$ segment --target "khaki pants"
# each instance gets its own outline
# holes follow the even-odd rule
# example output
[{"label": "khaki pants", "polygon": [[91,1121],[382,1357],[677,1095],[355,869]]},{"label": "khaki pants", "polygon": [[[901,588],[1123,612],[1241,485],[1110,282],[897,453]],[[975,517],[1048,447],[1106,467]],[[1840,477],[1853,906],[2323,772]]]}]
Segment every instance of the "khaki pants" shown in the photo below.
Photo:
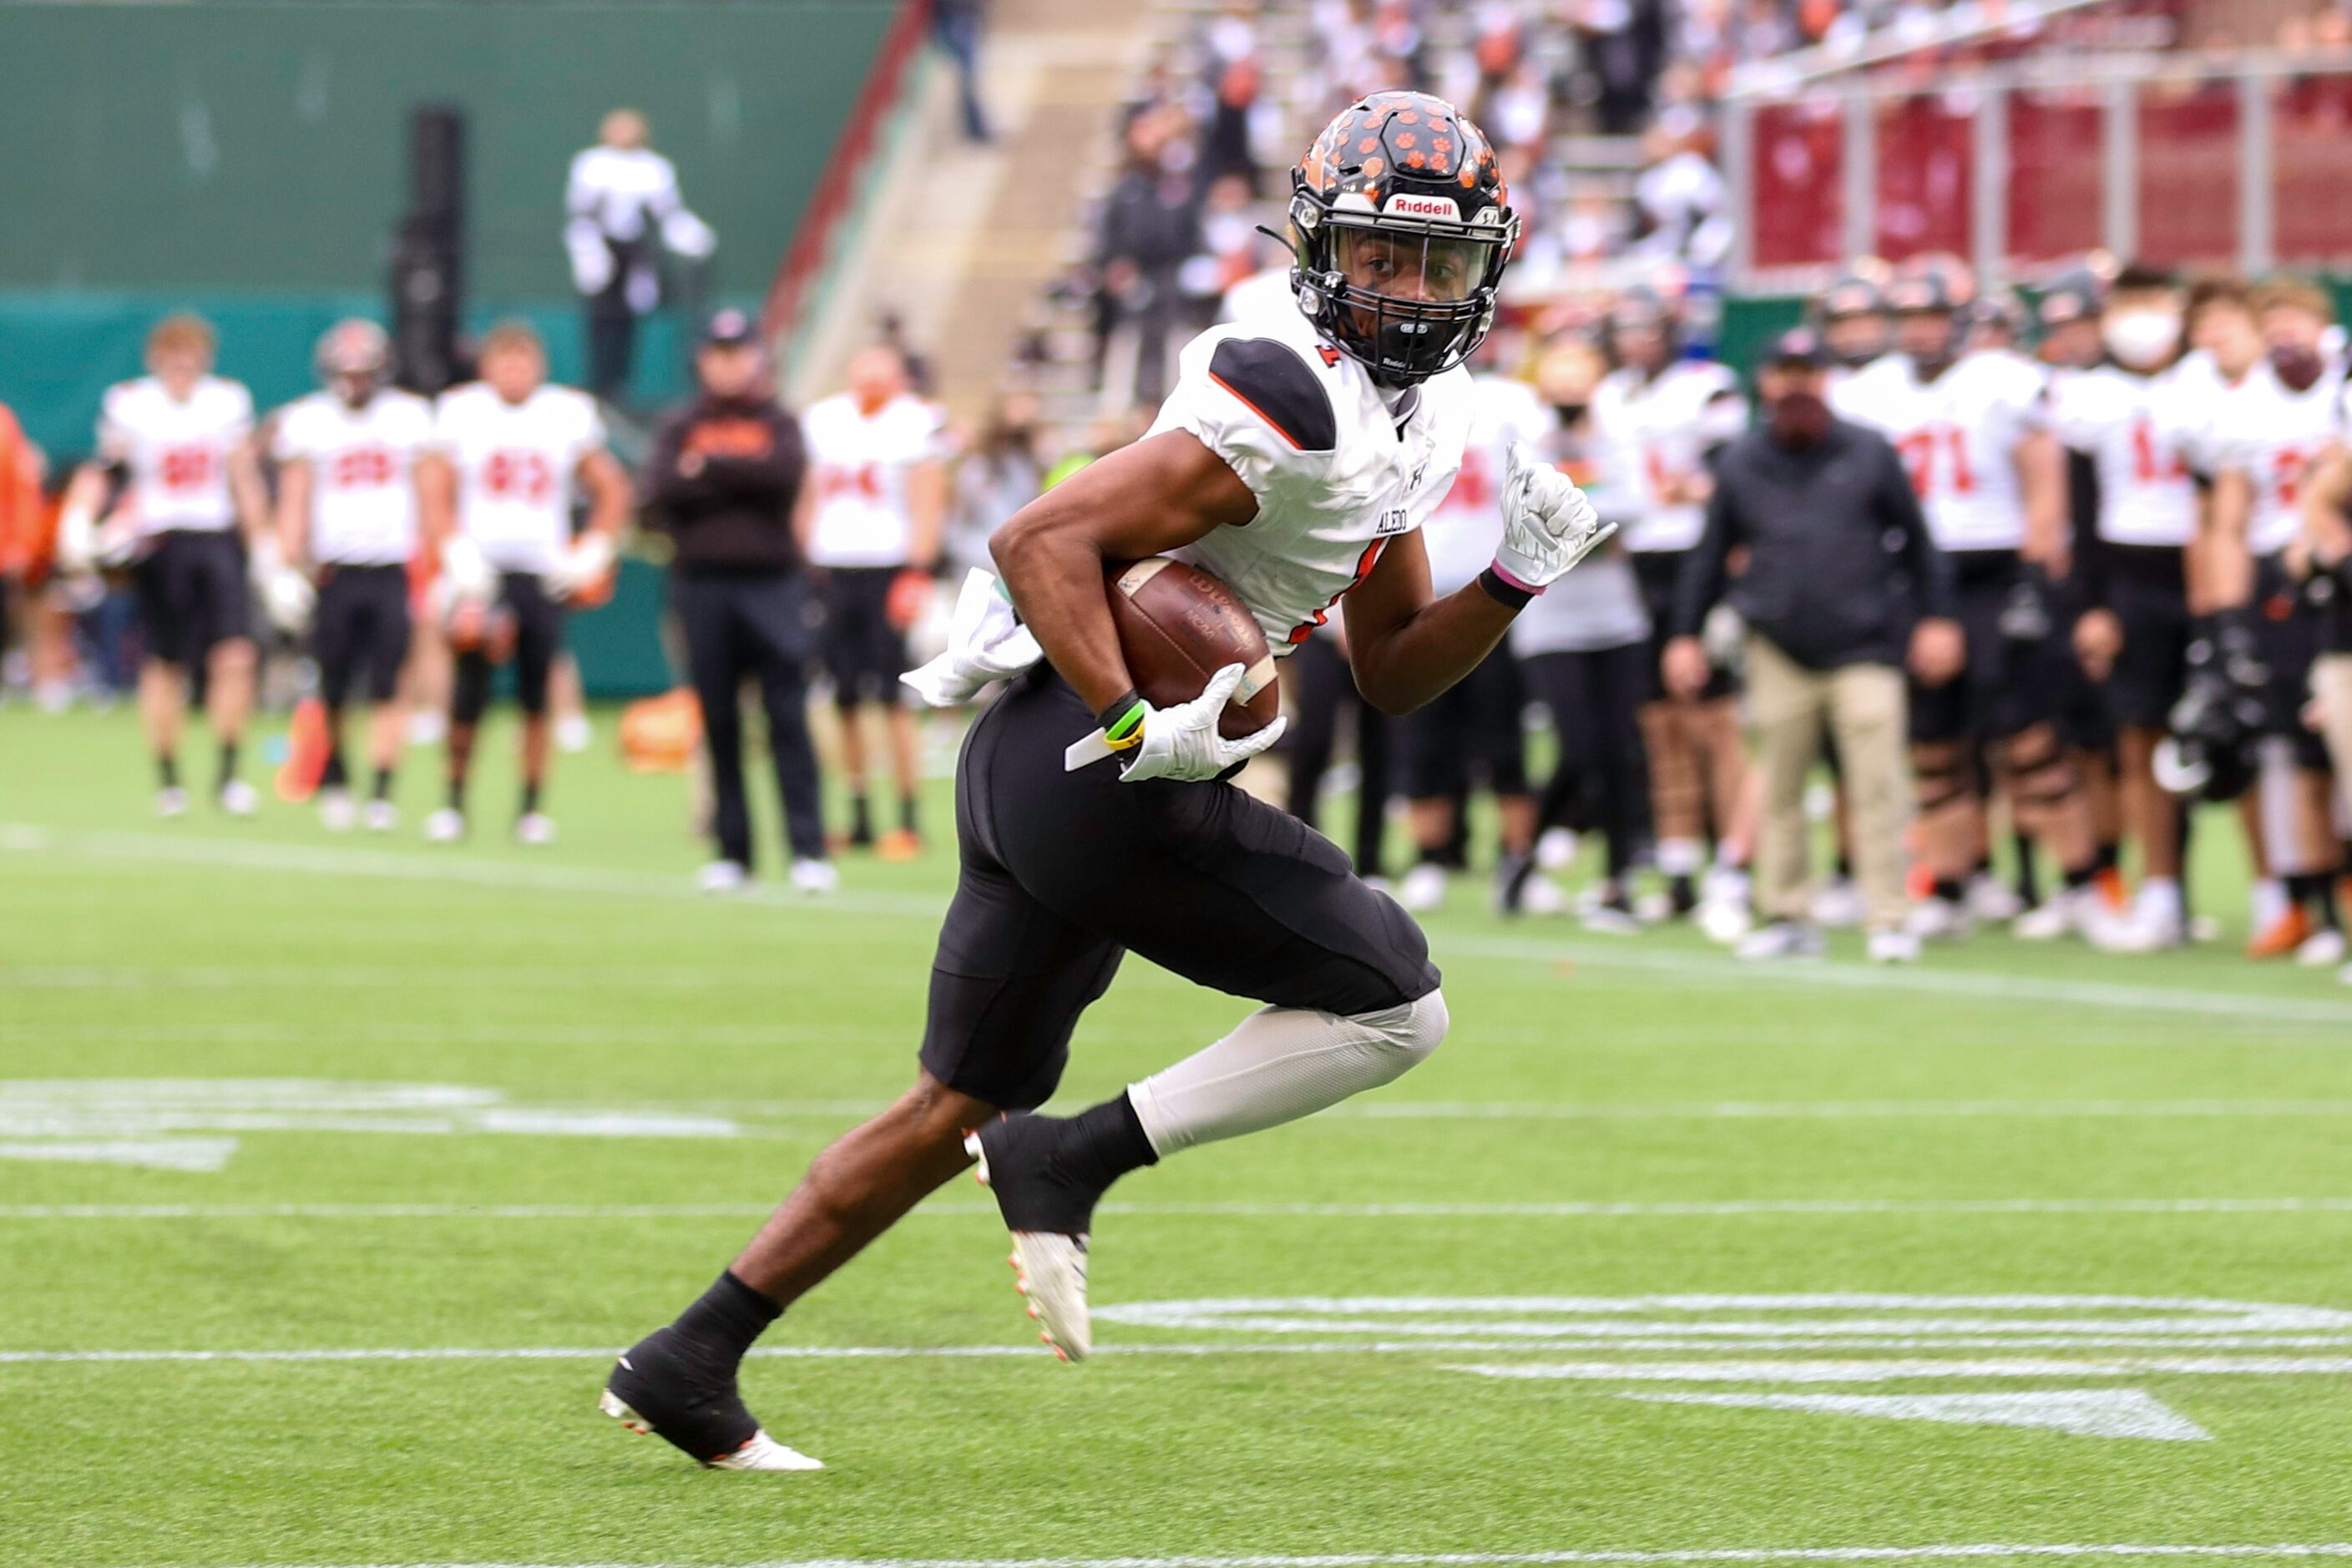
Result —
[{"label": "khaki pants", "polygon": [[2317,660],[2312,682],[2321,708],[2322,727],[2342,808],[2352,813],[2352,654],[2327,654]]},{"label": "khaki pants", "polygon": [[1799,665],[1761,636],[1750,635],[1747,651],[1747,681],[1765,785],[1757,857],[1759,906],[1771,920],[1809,919],[1810,884],[1803,796],[1811,770],[1820,759],[1824,721],[1834,738],[1843,772],[1853,849],[1868,925],[1874,930],[1899,927],[1906,912],[1904,832],[1912,795],[1906,753],[1906,693],[1902,671],[1885,665],[1854,665],[1820,672]]}]

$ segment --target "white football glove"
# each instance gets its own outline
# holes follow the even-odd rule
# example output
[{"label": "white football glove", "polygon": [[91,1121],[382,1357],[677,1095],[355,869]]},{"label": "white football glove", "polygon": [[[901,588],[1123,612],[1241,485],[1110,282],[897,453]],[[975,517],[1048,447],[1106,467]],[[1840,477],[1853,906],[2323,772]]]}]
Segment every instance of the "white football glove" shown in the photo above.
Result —
[{"label": "white football glove", "polygon": [[564,553],[548,577],[551,590],[558,599],[570,599],[593,587],[610,571],[616,557],[612,537],[602,531],[593,530],[580,536]]},{"label": "white football glove", "polygon": [[993,574],[973,567],[961,586],[950,621],[946,651],[900,678],[926,706],[943,708],[968,704],[990,683],[1011,678],[1038,663],[1045,656],[1033,632],[1019,620]]},{"label": "white football glove", "polygon": [[1164,710],[1143,703],[1140,742],[1125,752],[1112,752],[1121,757],[1123,783],[1161,779],[1182,781],[1210,781],[1271,747],[1286,729],[1286,717],[1278,716],[1263,729],[1238,740],[1225,740],[1219,731],[1219,721],[1245,672],[1245,666],[1234,662],[1213,673],[1199,697]]},{"label": "white football glove", "polygon": [[458,535],[446,540],[441,547],[438,568],[429,591],[428,606],[435,620],[446,625],[462,609],[478,609],[488,605],[497,595],[498,581],[477,542],[469,537]]},{"label": "white football glove", "polygon": [[1516,585],[1539,594],[1616,531],[1616,523],[1601,521],[1589,499],[1568,477],[1521,443],[1512,445],[1500,503],[1506,530],[1494,563],[1500,575]]},{"label": "white football glove", "polygon": [[316,598],[315,588],[306,577],[286,563],[276,539],[264,536],[252,549],[249,565],[249,578],[273,626],[289,635],[299,634],[308,624]]},{"label": "white football glove", "polygon": [[60,513],[54,551],[55,564],[59,574],[65,575],[80,575],[92,571],[99,564],[100,546],[98,522],[92,511],[88,506],[77,505],[67,509]]}]

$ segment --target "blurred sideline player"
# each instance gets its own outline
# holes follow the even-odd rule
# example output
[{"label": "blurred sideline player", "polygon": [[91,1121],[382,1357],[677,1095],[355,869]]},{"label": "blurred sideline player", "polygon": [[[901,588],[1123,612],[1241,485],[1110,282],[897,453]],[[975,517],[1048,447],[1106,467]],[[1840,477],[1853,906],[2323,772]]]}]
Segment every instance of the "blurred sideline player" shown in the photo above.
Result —
[{"label": "blurred sideline player", "polygon": [[433,410],[422,397],[385,385],[391,354],[385,333],[374,322],[357,319],[338,323],[318,343],[314,365],[325,388],[286,407],[276,418],[276,454],[279,463],[277,542],[289,569],[310,572],[318,588],[311,642],[330,745],[318,795],[320,819],[331,831],[350,828],[355,815],[344,746],[343,708],[356,687],[371,706],[368,753],[373,771],[364,817],[369,831],[388,832],[397,822],[391,789],[404,734],[404,711],[396,692],[412,638],[408,573],[419,547],[416,464],[433,437]]},{"label": "blurred sideline player", "polygon": [[176,763],[180,734],[191,696],[202,702],[219,749],[214,793],[222,811],[243,817],[257,809],[258,796],[237,773],[239,748],[254,698],[257,658],[250,626],[249,543],[267,527],[267,502],[249,441],[255,422],[252,398],[244,384],[211,374],[217,339],[209,324],[194,315],[174,315],[156,324],[145,345],[149,375],[108,389],[98,426],[98,458],[75,474],[61,508],[58,557],[67,573],[129,563],[132,570],[146,647],[138,685],[142,717],[158,772],[157,814],[175,817],[187,808]]},{"label": "blurred sideline player", "polygon": [[[1445,899],[1449,857],[1461,834],[1475,784],[1482,783],[1493,794],[1499,820],[1499,847],[1492,900],[1500,913],[1557,914],[1565,909],[1564,896],[1533,864],[1538,804],[1528,784],[1523,721],[1527,695],[1518,662],[1506,644],[1434,700],[1408,716],[1400,725],[1411,826],[1417,858],[1398,887],[1399,902],[1416,913],[1438,908]],[[1529,384],[1492,373],[1475,375],[1471,383],[1469,427],[1455,480],[1421,531],[1433,590],[1443,596],[1469,586],[1492,561],[1502,527],[1500,489],[1514,448],[1546,442],[1553,421]]]},{"label": "blurred sideline player", "polygon": [[2333,889],[2337,847],[2326,746],[2301,721],[2325,630],[2319,612],[2306,605],[2286,555],[2302,534],[2298,493],[2307,466],[2333,441],[2344,372],[2325,354],[2321,339],[2332,315],[2324,295],[2305,285],[2276,284],[2259,291],[2225,280],[2202,289],[2192,322],[2197,342],[2212,358],[2224,385],[2211,411],[2205,458],[2213,477],[2205,560],[2210,588],[2210,661],[2192,660],[2191,679],[2204,679],[2207,665],[2227,689],[2247,680],[2263,714],[2252,787],[2241,800],[2258,879],[2250,957],[2296,955],[2314,965],[2340,963],[2345,946]]},{"label": "blurred sideline player", "polygon": [[[595,586],[614,569],[617,539],[632,499],[626,476],[608,451],[602,416],[585,393],[545,384],[545,350],[533,328],[509,321],[485,334],[479,353],[480,380],[444,393],[436,410],[432,450],[420,468],[424,528],[438,556],[437,605],[457,658],[448,728],[447,801],[425,824],[428,841],[454,842],[467,832],[466,793],[478,728],[488,703],[494,665],[513,661],[522,711],[520,804],[514,834],[526,846],[551,843],[556,827],[541,808],[551,743],[549,676],[562,642],[564,602]],[[571,516],[575,488],[584,488],[590,510],[587,530],[573,541]]]},{"label": "blurred sideline player", "polygon": [[[2306,598],[2320,609],[2324,637],[2312,679],[2315,719],[2325,738],[2337,788],[2338,830],[2345,841],[2339,858],[2348,873],[2338,889],[2339,900],[2352,901],[2352,450],[2344,444],[2352,428],[2345,421],[2352,413],[2352,387],[2347,387],[2338,416],[2337,441],[2311,470],[2298,498],[2304,532],[2289,555],[2289,563],[2304,576]],[[2352,984],[2352,963],[2338,971],[2340,980]]]},{"label": "blurred sideline player", "polygon": [[1896,324],[1896,349],[1835,388],[1830,401],[1843,416],[1883,430],[1903,458],[1937,545],[1951,560],[1967,659],[1959,679],[1934,686],[1911,682],[1911,755],[1922,851],[1934,885],[1909,917],[1913,933],[1930,941],[1965,936],[1975,908],[1998,916],[2018,913],[1982,902],[1984,890],[2010,893],[1980,868],[1987,832],[1985,802],[1979,791],[1979,759],[1988,761],[2021,827],[2045,837],[2063,871],[2066,890],[2049,906],[2060,924],[2101,940],[2107,934],[2095,892],[2096,850],[2086,799],[2054,725],[2053,667],[2067,652],[2050,637],[2049,614],[2036,571],[2059,564],[2064,524],[2063,458],[2046,429],[2045,377],[2026,361],[1998,348],[1961,353],[1961,317],[1943,276],[1927,270],[1895,279],[1887,294]]},{"label": "blurred sideline player", "polygon": [[2182,883],[2184,820],[2179,805],[2156,779],[2153,758],[2182,689],[2190,628],[2191,557],[2198,532],[2200,501],[2187,458],[2202,416],[2198,405],[2212,373],[2182,364],[2183,322],[2181,293],[2168,272],[2132,267],[2115,279],[2102,316],[2105,362],[2055,384],[2053,426],[2075,466],[2073,568],[2087,607],[2074,628],[2076,654],[2112,709],[2117,730],[2117,770],[2124,819],[2139,846],[2143,873],[2126,943],[2145,951],[2185,942],[2189,928]]},{"label": "blurred sideline player", "polygon": [[[1634,521],[1625,528],[1623,545],[1631,554],[1661,656],[1682,566],[1704,531],[1705,504],[1712,487],[1707,454],[1746,426],[1747,405],[1735,373],[1718,363],[1677,359],[1673,310],[1654,290],[1627,289],[1608,318],[1611,344],[1619,365],[1596,390],[1591,413],[1602,438],[1624,454],[1620,460],[1639,488]],[[1706,866],[1705,843],[1711,831],[1718,850],[1705,892],[1707,903],[1745,906],[1748,888],[1739,856],[1729,847],[1747,793],[1748,767],[1733,679],[1720,668],[1703,692],[1687,700],[1659,691],[1641,708],[1640,721],[1649,769],[1656,865],[1667,879],[1671,913],[1690,914],[1701,901],[1697,879]]]},{"label": "blurred sideline player", "polygon": [[[916,719],[898,684],[908,667],[905,633],[921,613],[942,542],[948,494],[941,412],[911,392],[903,357],[893,346],[875,345],[860,351],[848,364],[848,390],[811,405],[801,417],[817,500],[807,557],[824,575],[824,661],[835,689],[851,812],[849,845],[875,848],[884,858],[905,859],[919,853],[919,749]],[[867,745],[860,717],[872,705],[884,709],[899,809],[899,823],[876,841],[869,803]]]},{"label": "blurred sideline player", "polygon": [[1832,360],[1826,384],[1833,399],[1843,382],[1893,349],[1894,325],[1885,305],[1883,266],[1874,258],[1865,258],[1866,265],[1857,265],[1825,289],[1816,309],[1822,342]]},{"label": "blurred sideline player", "polygon": [[[1223,781],[1280,736],[1280,720],[1237,742],[1220,735],[1220,718],[1245,671],[1226,665],[1194,700],[1161,710],[1138,695],[1108,603],[1105,564],[1176,552],[1222,578],[1278,648],[1306,638],[1345,599],[1350,660],[1366,698],[1389,712],[1420,708],[1486,658],[1523,605],[1608,535],[1579,491],[1548,465],[1514,463],[1502,489],[1502,546],[1476,584],[1435,598],[1418,528],[1454,479],[1469,418],[1462,364],[1491,325],[1497,283],[1518,228],[1485,137],[1437,99],[1382,91],[1335,118],[1292,176],[1298,315],[1212,328],[1191,343],[1152,433],[1050,489],[996,532],[992,551],[1004,580],[969,579],[950,651],[909,678],[929,701],[949,705],[1009,676],[1013,685],[974,721],[958,764],[961,880],[941,934],[919,1079],[900,1102],[828,1148],[733,1266],[686,1312],[620,1357],[601,1405],[709,1466],[768,1470],[815,1468],[761,1432],[737,1390],[740,1359],[773,1320],[975,1158],[1013,1237],[1014,1266],[1046,1341],[1073,1360],[1091,1349],[1086,1276],[1092,1214],[1120,1176],[1192,1146],[1273,1129],[1398,1078],[1442,1043],[1448,1018],[1423,936],[1400,907],[1352,875],[1344,854],[1294,818]],[[1215,1044],[1070,1119],[1034,1115],[1062,1078],[1072,1029],[1130,950],[1196,984],[1267,1003]]]}]

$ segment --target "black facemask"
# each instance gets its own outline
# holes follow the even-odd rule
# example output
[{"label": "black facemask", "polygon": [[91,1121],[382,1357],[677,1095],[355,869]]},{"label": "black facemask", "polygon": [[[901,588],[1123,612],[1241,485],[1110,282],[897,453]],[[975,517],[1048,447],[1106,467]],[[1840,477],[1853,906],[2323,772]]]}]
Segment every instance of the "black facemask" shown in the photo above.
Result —
[{"label": "black facemask", "polygon": [[1581,422],[1589,412],[1589,403],[1559,403],[1554,405],[1555,413],[1564,426],[1573,426]]}]

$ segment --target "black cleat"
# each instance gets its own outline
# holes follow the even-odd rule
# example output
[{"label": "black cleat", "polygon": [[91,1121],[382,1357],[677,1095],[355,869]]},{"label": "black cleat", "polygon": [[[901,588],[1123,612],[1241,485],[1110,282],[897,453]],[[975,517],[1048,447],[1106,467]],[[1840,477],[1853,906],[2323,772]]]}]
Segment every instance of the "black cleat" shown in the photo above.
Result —
[{"label": "black cleat", "polygon": [[620,1357],[599,1402],[601,1410],[637,1433],[660,1436],[707,1468],[732,1470],[782,1471],[822,1469],[823,1463],[769,1438],[743,1404],[731,1369],[721,1371],[695,1356],[671,1325],[649,1335]]},{"label": "black cleat", "polygon": [[1011,1262],[1019,1291],[1028,1299],[1028,1314],[1039,1323],[1041,1340],[1065,1361],[1083,1360],[1091,1351],[1091,1336],[1087,1291],[1087,1245],[1092,1213],[1105,1188],[1071,1173],[1056,1155],[1066,1122],[1016,1112],[991,1123],[966,1138],[966,1148],[977,1160],[976,1178],[993,1194],[1012,1237]]}]

